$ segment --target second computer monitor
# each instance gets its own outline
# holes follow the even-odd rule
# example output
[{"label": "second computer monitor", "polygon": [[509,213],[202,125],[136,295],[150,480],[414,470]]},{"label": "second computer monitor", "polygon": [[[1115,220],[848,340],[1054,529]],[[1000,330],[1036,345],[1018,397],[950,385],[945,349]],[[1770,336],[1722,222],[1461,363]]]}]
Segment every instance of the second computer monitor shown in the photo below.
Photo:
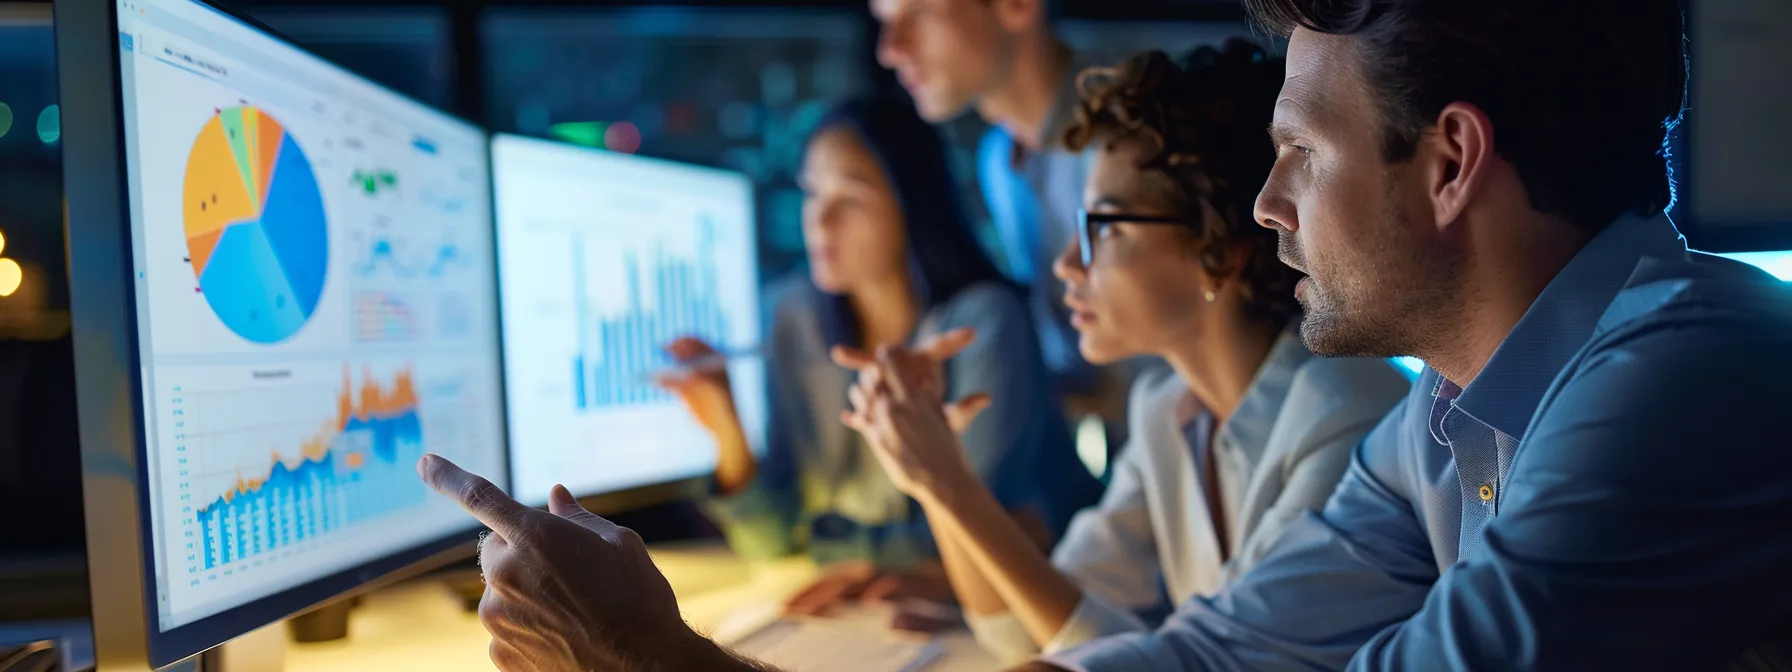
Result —
[{"label": "second computer monitor", "polygon": [[763,362],[751,353],[761,336],[751,183],[741,174],[501,134],[492,142],[514,494],[524,501],[543,504],[552,485],[563,484],[582,497],[704,476],[716,467],[716,443],[679,400],[655,383],[674,363],[664,348],[684,335],[701,338],[725,355],[736,403],[747,436],[756,446],[766,419]]}]

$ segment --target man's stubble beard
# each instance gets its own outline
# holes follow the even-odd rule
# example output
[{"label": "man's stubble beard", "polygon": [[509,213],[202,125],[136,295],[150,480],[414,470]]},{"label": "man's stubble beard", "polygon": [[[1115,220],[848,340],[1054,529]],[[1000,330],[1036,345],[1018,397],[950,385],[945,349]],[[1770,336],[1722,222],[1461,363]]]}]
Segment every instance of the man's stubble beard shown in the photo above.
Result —
[{"label": "man's stubble beard", "polygon": [[1357,282],[1334,283],[1323,291],[1315,280],[1308,283],[1300,333],[1308,349],[1318,355],[1332,357],[1381,357],[1424,356],[1444,337],[1443,330],[1430,325],[1439,315],[1455,313],[1449,302],[1457,283],[1460,264],[1440,256],[1440,251],[1430,250],[1413,234],[1411,217],[1399,205],[1395,180],[1390,180],[1385,196],[1386,210],[1380,218],[1381,226],[1369,236],[1371,267],[1355,275]]}]

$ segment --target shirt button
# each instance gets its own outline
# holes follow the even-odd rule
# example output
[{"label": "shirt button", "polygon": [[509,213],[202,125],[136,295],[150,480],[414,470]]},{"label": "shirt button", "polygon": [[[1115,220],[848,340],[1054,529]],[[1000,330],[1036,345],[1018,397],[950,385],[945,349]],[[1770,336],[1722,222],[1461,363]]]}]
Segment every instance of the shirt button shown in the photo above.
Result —
[{"label": "shirt button", "polygon": [[1479,487],[1478,492],[1479,498],[1483,501],[1491,501],[1494,497],[1494,488],[1489,484],[1483,484]]}]

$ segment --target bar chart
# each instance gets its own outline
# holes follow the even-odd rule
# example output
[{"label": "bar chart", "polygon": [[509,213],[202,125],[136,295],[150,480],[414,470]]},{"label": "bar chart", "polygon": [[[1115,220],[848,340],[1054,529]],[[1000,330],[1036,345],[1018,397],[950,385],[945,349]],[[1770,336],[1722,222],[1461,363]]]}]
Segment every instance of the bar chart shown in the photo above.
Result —
[{"label": "bar chart", "polygon": [[[572,233],[573,291],[578,350],[571,363],[574,407],[581,410],[671,401],[671,396],[652,381],[652,374],[670,364],[662,349],[675,339],[691,335],[712,343],[724,343],[729,331],[715,271],[715,229],[713,221],[704,216],[699,220],[696,259],[682,258],[668,254],[663,246],[654,246],[648,268],[643,272],[637,249],[623,252],[628,299],[622,313],[600,316],[591,304],[586,267],[588,253],[584,234]],[[655,300],[650,304],[643,298],[650,280]]]},{"label": "bar chart", "polygon": [[607,492],[691,477],[716,467],[716,442],[682,402],[657,384],[655,377],[675,365],[665,348],[680,337],[697,337],[730,356],[725,363],[742,428],[757,447],[766,415],[764,360],[749,354],[763,339],[751,184],[740,174],[513,136],[499,136],[493,147],[501,300],[513,494],[526,503],[543,504],[552,486],[562,484],[578,495]]}]

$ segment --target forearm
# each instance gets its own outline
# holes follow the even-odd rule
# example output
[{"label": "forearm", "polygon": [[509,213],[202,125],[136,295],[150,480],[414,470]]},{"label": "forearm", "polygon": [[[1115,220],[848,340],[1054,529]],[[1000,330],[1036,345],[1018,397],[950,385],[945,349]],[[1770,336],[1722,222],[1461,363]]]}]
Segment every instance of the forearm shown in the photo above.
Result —
[{"label": "forearm", "polygon": [[738,421],[712,432],[718,445],[718,461],[714,477],[716,492],[725,496],[739,493],[751,484],[757,473],[757,461]]},{"label": "forearm", "polygon": [[964,531],[950,520],[934,519],[930,516],[930,522],[948,579],[962,607],[971,614],[978,616],[988,616],[1008,612],[1008,606],[975,562],[968,549]]},{"label": "forearm", "polygon": [[987,581],[1001,601],[1019,620],[1036,642],[1042,646],[1053,639],[1074,612],[1082,597],[1080,589],[1056,569],[1020,525],[1013,520],[989,491],[967,474],[963,485],[939,489],[918,499],[935,525],[951,529],[962,551],[977,569],[980,577]]}]

